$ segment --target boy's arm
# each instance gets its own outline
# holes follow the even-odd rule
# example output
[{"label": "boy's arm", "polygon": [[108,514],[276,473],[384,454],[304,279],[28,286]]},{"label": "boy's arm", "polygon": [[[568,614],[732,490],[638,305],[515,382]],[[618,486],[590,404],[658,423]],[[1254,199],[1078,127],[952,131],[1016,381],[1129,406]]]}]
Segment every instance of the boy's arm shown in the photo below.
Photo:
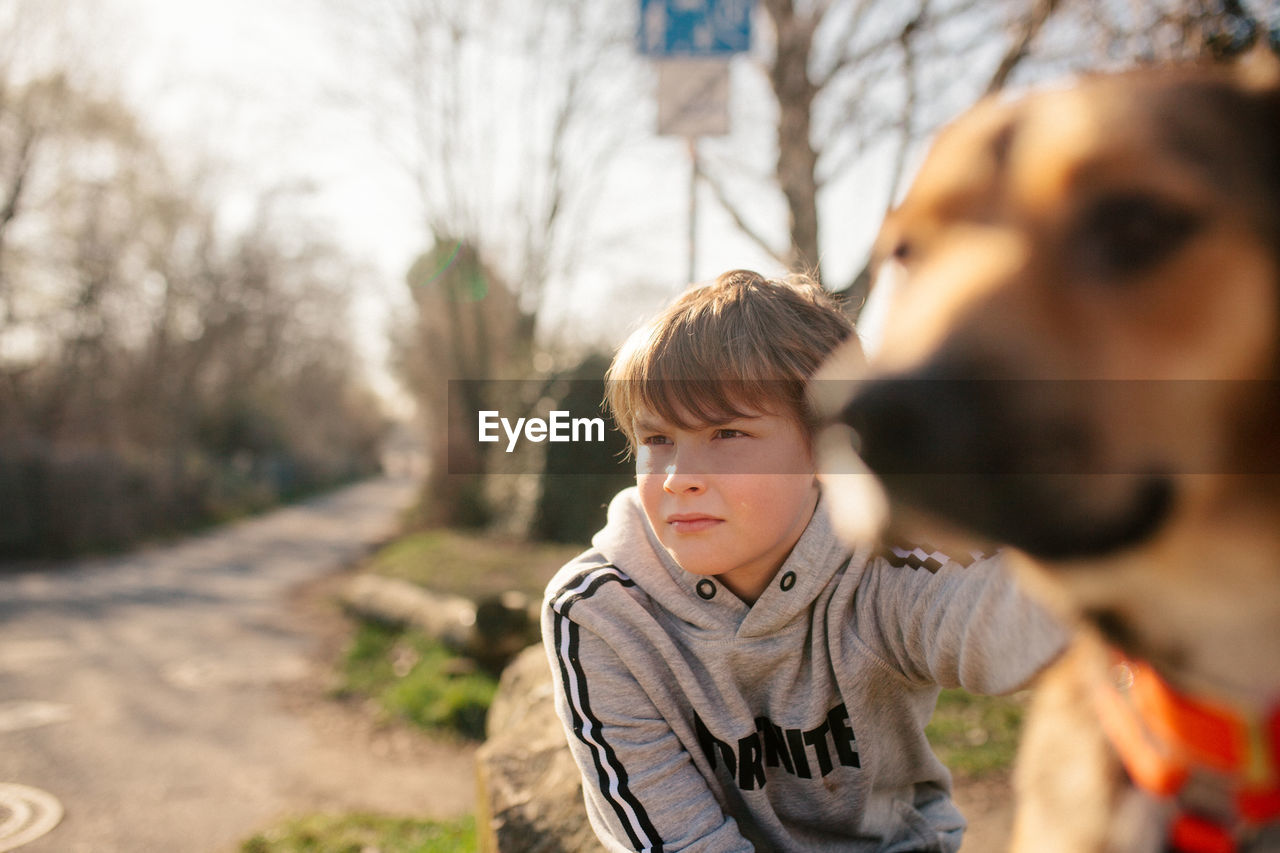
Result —
[{"label": "boy's arm", "polygon": [[891,665],[915,682],[932,682],[944,687],[962,687],[974,693],[993,694],[1010,692],[1024,686],[1061,653],[1069,636],[1066,629],[1040,605],[1026,596],[1014,581],[1000,552],[965,565],[945,557],[936,561],[873,559],[859,588],[857,610],[860,632]]},{"label": "boy's arm", "polygon": [[754,851],[754,846],[741,835],[736,820],[727,816],[691,757],[643,689],[610,646],[596,634],[549,608],[544,617],[544,643],[551,661],[557,711],[565,727],[570,749],[582,774],[588,816],[597,835],[609,851]]}]

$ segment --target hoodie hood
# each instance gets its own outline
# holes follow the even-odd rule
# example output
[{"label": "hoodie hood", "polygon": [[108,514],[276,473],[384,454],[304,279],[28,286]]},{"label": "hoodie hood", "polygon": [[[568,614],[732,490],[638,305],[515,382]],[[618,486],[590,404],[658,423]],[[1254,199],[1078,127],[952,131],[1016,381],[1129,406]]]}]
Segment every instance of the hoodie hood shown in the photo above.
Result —
[{"label": "hoodie hood", "polygon": [[[742,637],[773,634],[801,616],[837,573],[847,570],[850,554],[834,535],[828,514],[826,494],[821,495],[809,524],[763,594],[752,606],[745,603],[713,576],[701,576],[686,571],[677,564],[662,545],[644,513],[636,487],[620,491],[609,507],[606,525],[593,539],[592,545],[611,563],[635,580],[661,606],[696,630],[720,633],[725,631]],[[853,563],[864,566],[865,560]]]}]

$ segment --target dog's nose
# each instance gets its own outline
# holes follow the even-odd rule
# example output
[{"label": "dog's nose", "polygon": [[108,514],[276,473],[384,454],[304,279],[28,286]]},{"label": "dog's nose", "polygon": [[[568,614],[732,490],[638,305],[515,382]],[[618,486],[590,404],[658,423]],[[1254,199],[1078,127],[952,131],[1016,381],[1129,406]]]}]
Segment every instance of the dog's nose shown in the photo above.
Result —
[{"label": "dog's nose", "polygon": [[837,417],[857,434],[856,450],[871,470],[883,477],[912,474],[955,474],[988,471],[1002,463],[992,447],[990,390],[982,380],[944,379],[913,376],[874,380],[863,384],[855,395]]},{"label": "dog's nose", "polygon": [[1070,383],[961,377],[935,370],[864,382],[837,417],[857,434],[856,449],[866,466],[879,477],[893,501],[931,513],[997,541],[1009,543],[1049,560],[1106,553],[1142,540],[1158,529],[1169,513],[1174,498],[1171,481],[1157,473],[1138,471],[1099,477],[1088,432],[1069,419],[1045,418],[1043,411],[1054,411]]}]

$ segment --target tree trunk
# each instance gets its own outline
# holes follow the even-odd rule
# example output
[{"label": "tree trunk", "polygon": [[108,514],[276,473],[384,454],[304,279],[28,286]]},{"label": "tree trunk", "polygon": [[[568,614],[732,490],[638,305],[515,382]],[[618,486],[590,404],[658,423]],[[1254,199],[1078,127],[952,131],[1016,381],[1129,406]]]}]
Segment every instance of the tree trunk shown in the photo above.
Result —
[{"label": "tree trunk", "polygon": [[811,138],[811,110],[817,89],[807,73],[817,20],[797,15],[791,0],[766,0],[765,7],[773,21],[777,36],[777,55],[769,73],[770,82],[779,105],[777,177],[788,206],[791,252],[788,260],[790,268],[816,272],[820,256],[817,201],[816,155]]}]

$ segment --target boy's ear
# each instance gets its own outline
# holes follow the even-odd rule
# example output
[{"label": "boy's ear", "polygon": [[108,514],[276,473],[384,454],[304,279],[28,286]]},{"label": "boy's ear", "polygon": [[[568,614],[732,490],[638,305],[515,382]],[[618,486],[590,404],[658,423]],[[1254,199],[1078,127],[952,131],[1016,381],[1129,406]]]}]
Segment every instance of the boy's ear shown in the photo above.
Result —
[{"label": "boy's ear", "polygon": [[882,536],[890,521],[890,506],[888,496],[880,482],[854,451],[857,438],[848,426],[838,423],[820,429],[815,441],[815,453],[818,470],[818,479],[826,496],[829,516],[836,532],[846,543],[852,546],[875,542]]},{"label": "boy's ear", "polygon": [[859,338],[855,334],[834,351],[809,382],[807,391],[810,405],[818,420],[813,445],[819,480],[827,497],[830,517],[837,532],[844,540],[852,544],[875,541],[887,525],[889,514],[888,498],[879,482],[855,452],[857,437],[848,426],[839,422],[836,418],[852,398],[858,386],[867,373],[867,364]]},{"label": "boy's ear", "polygon": [[[1265,32],[1256,45],[1235,62],[1233,70],[1238,86],[1258,101],[1258,109],[1253,114],[1255,118],[1250,130],[1261,137],[1259,146],[1261,150],[1274,152],[1280,149],[1280,56],[1270,48]],[[1274,220],[1280,222],[1280,163],[1273,156],[1267,164],[1269,198]]]},{"label": "boy's ear", "polygon": [[1253,47],[1238,58],[1235,62],[1234,72],[1243,87],[1247,90],[1275,93],[1280,90],[1280,57],[1270,47],[1265,32]]},{"label": "boy's ear", "polygon": [[811,409],[816,415],[820,424],[830,422],[848,403],[856,383],[867,375],[867,362],[857,335],[852,335],[837,348],[818,369],[808,383],[807,394]]}]

